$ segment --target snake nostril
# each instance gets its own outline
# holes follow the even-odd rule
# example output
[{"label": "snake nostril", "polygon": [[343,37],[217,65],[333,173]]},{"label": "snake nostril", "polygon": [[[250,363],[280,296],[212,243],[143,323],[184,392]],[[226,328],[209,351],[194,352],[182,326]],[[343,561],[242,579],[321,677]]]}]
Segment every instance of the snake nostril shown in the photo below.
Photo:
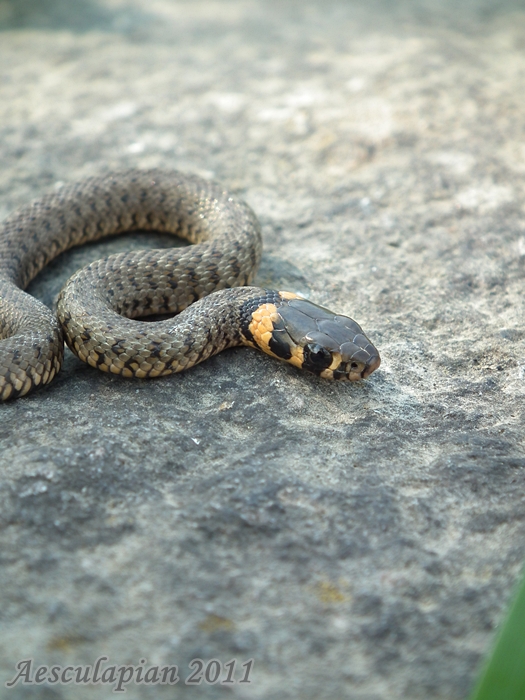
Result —
[{"label": "snake nostril", "polygon": [[380,366],[381,362],[379,355],[373,355],[367,362],[361,374],[362,378],[366,378],[369,376]]}]

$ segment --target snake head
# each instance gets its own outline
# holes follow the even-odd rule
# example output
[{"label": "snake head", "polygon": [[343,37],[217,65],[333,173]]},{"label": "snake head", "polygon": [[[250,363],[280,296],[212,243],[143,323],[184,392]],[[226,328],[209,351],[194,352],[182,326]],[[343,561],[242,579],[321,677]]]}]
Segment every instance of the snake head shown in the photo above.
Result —
[{"label": "snake head", "polygon": [[381,360],[377,350],[364,333],[360,326],[351,318],[334,313],[309,301],[287,292],[279,292],[279,300],[261,305],[253,315],[249,328],[250,344],[255,345],[272,356],[284,360],[297,367],[329,379],[356,381],[366,378],[380,365]]}]

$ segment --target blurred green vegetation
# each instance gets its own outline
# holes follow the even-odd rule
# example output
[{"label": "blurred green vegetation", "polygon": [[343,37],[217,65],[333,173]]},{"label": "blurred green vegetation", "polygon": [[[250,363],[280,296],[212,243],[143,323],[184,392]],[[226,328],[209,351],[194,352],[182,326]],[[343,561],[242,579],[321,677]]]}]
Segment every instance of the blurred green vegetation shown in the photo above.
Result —
[{"label": "blurred green vegetation", "polygon": [[525,700],[525,575],[519,587],[517,595],[512,604],[507,618],[497,639],[494,650],[485,667],[470,700]]}]

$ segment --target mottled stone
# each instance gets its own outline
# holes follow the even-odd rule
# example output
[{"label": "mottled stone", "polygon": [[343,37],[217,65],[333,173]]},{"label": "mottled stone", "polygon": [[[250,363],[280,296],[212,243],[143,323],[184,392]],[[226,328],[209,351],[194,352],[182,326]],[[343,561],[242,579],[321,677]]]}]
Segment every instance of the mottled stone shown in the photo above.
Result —
[{"label": "mottled stone", "polygon": [[[126,167],[171,167],[218,179],[250,203],[262,222],[265,253],[257,284],[309,295],[310,300],[355,318],[382,354],[381,367],[363,384],[327,383],[247,348],[228,351],[183,374],[147,382],[98,373],[67,353],[64,369],[50,387],[0,407],[0,649],[2,681],[13,677],[17,660],[33,657],[36,664],[88,665],[103,653],[116,663],[178,664],[184,678],[191,658],[255,660],[251,686],[234,686],[233,696],[259,699],[464,700],[502,619],[525,554],[525,329],[524,325],[525,217],[525,14],[519,1],[293,2],[142,0],[0,0],[0,216],[65,182]],[[65,254],[38,277],[30,290],[49,305],[76,268],[107,253],[170,242],[140,234]],[[1,689],[1,698],[107,698],[107,687],[54,686]],[[129,698],[223,697],[221,686],[187,687],[127,686]]]}]

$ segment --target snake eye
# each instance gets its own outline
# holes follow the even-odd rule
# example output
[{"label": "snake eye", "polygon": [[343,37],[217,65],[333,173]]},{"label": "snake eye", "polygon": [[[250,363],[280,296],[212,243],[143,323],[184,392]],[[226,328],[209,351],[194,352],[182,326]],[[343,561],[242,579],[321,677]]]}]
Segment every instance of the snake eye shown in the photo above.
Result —
[{"label": "snake eye", "polygon": [[309,344],[304,347],[305,362],[311,369],[321,371],[329,367],[332,361],[332,354],[324,347],[318,344]]}]

